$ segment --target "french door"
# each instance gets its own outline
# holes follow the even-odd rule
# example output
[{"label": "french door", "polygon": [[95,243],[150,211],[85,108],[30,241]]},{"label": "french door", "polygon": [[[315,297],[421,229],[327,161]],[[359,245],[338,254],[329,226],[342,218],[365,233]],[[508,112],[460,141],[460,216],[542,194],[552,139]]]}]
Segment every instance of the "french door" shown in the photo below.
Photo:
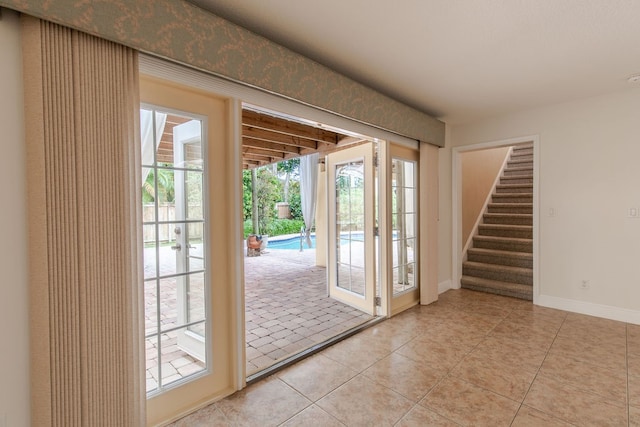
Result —
[{"label": "french door", "polygon": [[204,239],[205,221],[202,150],[203,130],[207,118],[189,120],[173,127],[173,143],[175,214],[174,225],[175,245],[171,246],[176,255],[177,309],[177,319],[179,325],[189,325],[177,332],[177,347],[206,365],[206,315],[204,294],[206,273],[204,269],[205,243]]},{"label": "french door", "polygon": [[389,179],[387,191],[389,225],[387,229],[387,262],[390,261],[387,293],[391,296],[390,314],[394,315],[413,305],[417,304],[419,300],[419,239],[419,193],[418,189],[419,177],[419,152],[393,144],[389,144],[389,156],[388,173]]},{"label": "french door", "polygon": [[231,241],[226,223],[231,219],[224,209],[225,203],[213,203],[227,198],[226,187],[217,184],[228,179],[228,169],[225,165],[227,141],[227,109],[225,101],[206,93],[144,77],[141,81],[141,151],[143,196],[144,270],[146,368],[147,400],[147,424],[153,425],[167,421],[203,403],[232,392],[232,381],[234,337],[231,330],[231,291],[225,242]]},{"label": "french door", "polygon": [[375,269],[375,217],[373,143],[367,143],[327,155],[327,171],[329,203],[328,216],[328,259],[329,293],[331,297],[357,308],[371,315],[375,315],[375,288],[376,284]]}]

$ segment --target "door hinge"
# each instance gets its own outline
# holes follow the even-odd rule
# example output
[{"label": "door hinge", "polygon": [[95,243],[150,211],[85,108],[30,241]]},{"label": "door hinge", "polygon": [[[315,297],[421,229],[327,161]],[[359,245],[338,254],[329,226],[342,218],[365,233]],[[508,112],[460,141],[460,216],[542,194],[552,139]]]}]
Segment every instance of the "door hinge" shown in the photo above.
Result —
[{"label": "door hinge", "polygon": [[374,297],[374,301],[375,305],[376,306],[380,307],[381,305],[381,297]]},{"label": "door hinge", "polygon": [[373,157],[373,165],[375,168],[379,167],[379,156],[377,152],[376,152]]}]

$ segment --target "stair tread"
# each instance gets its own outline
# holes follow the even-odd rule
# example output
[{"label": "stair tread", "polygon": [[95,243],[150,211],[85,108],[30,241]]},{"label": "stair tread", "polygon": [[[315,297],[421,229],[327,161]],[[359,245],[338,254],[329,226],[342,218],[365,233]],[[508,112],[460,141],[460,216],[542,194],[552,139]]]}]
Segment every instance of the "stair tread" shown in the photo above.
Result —
[{"label": "stair tread", "polygon": [[492,202],[487,205],[491,206],[502,207],[502,206],[507,207],[524,207],[528,206],[532,207],[534,205],[531,203],[522,202],[502,203],[498,202],[496,203]]},{"label": "stair tread", "polygon": [[532,268],[520,267],[509,266],[505,265],[485,263],[472,261],[466,261],[462,264],[465,266],[483,270],[488,270],[513,273],[517,274],[530,275],[532,274]]},{"label": "stair tread", "polygon": [[468,249],[467,253],[488,255],[493,255],[499,257],[520,258],[533,259],[533,253],[500,250],[483,248],[475,248],[473,247]]},{"label": "stair tread", "polygon": [[489,241],[507,241],[517,243],[529,243],[534,239],[524,238],[505,237],[499,236],[493,236],[477,235],[473,237],[475,239]]},{"label": "stair tread", "polygon": [[532,293],[533,287],[532,285],[525,285],[516,283],[499,281],[490,279],[486,279],[469,276],[462,276],[461,281],[463,288],[465,284],[470,285],[475,285],[481,287],[513,292],[515,293],[529,295],[529,297]]},{"label": "stair tread", "polygon": [[501,229],[506,230],[523,230],[525,231],[532,230],[533,226],[531,225],[508,224],[488,224],[482,223],[484,224],[479,224],[479,228]]},{"label": "stair tread", "polygon": [[521,178],[524,177],[533,177],[533,170],[530,168],[510,168],[504,170],[504,174],[501,178],[510,177],[516,177],[516,176]]},{"label": "stair tread", "polygon": [[496,187],[499,188],[506,188],[504,189],[511,188],[533,188],[533,183],[523,183],[519,184],[517,183],[515,184],[497,184]]},{"label": "stair tread", "polygon": [[506,218],[510,217],[525,218],[532,218],[533,216],[532,214],[514,213],[490,213],[488,212],[484,214],[484,216],[488,216],[496,218]]}]

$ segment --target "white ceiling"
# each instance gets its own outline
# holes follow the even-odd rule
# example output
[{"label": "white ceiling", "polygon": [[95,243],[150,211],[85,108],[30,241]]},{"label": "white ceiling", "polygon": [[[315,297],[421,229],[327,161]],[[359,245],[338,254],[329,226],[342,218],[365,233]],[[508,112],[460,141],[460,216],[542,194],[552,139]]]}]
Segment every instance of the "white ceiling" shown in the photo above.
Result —
[{"label": "white ceiling", "polygon": [[628,76],[640,72],[640,0],[302,0],[190,0],[218,15],[332,68],[379,91],[451,123],[461,123],[499,114],[588,97],[629,88]]}]

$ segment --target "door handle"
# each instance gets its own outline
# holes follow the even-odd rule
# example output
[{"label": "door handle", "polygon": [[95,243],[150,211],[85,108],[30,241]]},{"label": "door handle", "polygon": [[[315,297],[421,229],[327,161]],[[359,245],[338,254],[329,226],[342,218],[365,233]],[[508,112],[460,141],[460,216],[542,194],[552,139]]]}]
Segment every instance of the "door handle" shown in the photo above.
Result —
[{"label": "door handle", "polygon": [[181,250],[182,247],[180,243],[175,244],[177,245],[171,246],[172,251],[173,250]]}]

